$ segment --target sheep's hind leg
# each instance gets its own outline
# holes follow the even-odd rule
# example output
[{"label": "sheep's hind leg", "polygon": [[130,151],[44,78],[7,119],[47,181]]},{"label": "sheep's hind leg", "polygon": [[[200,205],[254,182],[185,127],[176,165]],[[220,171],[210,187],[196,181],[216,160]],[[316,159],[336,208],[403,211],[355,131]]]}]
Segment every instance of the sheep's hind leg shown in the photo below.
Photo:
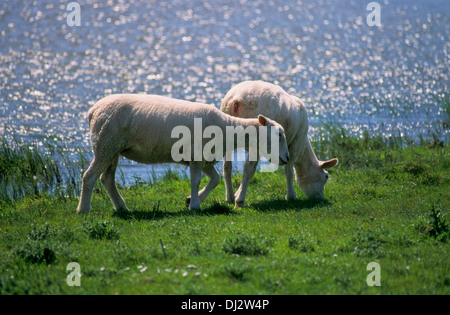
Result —
[{"label": "sheep's hind leg", "polygon": [[113,204],[115,210],[119,212],[128,211],[128,209],[123,199],[117,189],[115,182],[115,173],[118,165],[119,155],[117,155],[114,159],[111,165],[107,168],[105,172],[103,172],[100,178],[102,183],[106,190]]},{"label": "sheep's hind leg", "polygon": [[258,163],[258,159],[257,161],[250,161],[248,157],[244,165],[243,175],[240,187],[236,193],[235,198],[235,207],[242,207],[244,206],[245,198],[248,186],[256,171]]},{"label": "sheep's hind leg", "polygon": [[231,204],[235,204],[235,198],[233,186],[232,181],[232,162],[225,159],[223,165],[223,173],[225,186],[226,194],[226,201]]},{"label": "sheep's hind leg", "polygon": [[79,204],[77,210],[78,213],[85,213],[85,214],[89,213],[91,205],[91,199],[93,190],[96,182],[98,178],[104,171],[110,163],[106,163],[100,159],[100,160],[94,157],[89,167],[84,174],[82,180],[82,190]]},{"label": "sheep's hind leg", "polygon": [[198,210],[200,209],[200,205],[199,190],[198,192],[200,182],[201,180],[201,174],[202,166],[198,163],[190,163],[190,175],[191,191],[191,195],[186,198],[186,205],[190,207],[188,208],[191,210]]},{"label": "sheep's hind leg", "polygon": [[297,199],[294,186],[293,183],[294,177],[293,162],[289,162],[289,163],[285,165],[285,175],[287,183],[287,192],[286,197],[285,197],[287,201],[292,201]]}]

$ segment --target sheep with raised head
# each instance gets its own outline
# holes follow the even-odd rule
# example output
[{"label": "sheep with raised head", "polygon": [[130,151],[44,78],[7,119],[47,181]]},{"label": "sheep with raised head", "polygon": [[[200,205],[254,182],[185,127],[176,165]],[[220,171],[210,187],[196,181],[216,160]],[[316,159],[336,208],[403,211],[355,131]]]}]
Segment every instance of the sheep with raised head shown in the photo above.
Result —
[{"label": "sheep with raised head", "polygon": [[[243,118],[252,117],[258,112],[280,123],[284,128],[291,160],[285,166],[285,174],[287,182],[286,200],[296,200],[296,194],[293,184],[294,170],[296,181],[308,198],[324,198],[324,186],[329,176],[325,169],[335,166],[338,162],[336,158],[326,161],[319,161],[314,153],[307,135],[309,126],[307,113],[303,102],[297,97],[289,94],[279,86],[263,81],[244,81],[231,88],[225,96],[221,105],[221,111],[230,115]],[[226,198],[229,203],[234,203],[238,206],[243,206],[248,185],[256,170],[257,162],[251,161],[245,162],[242,181],[238,191],[234,194],[231,178],[232,163],[225,160],[223,169],[226,192]]]},{"label": "sheep with raised head", "polygon": [[[120,155],[140,163],[153,164],[174,162],[190,166],[191,196],[187,196],[186,203],[190,209],[200,209],[200,204],[219,183],[220,176],[213,165],[224,157],[215,154],[212,158],[202,154],[198,155],[198,150],[203,150],[206,144],[200,141],[200,145],[189,135],[188,139],[177,140],[177,131],[187,130],[189,134],[193,134],[197,131],[195,123],[200,118],[202,123],[200,132],[211,126],[215,126],[225,135],[227,128],[254,126],[258,135],[261,126],[279,134],[279,163],[283,164],[288,162],[289,155],[283,128],[276,122],[261,115],[256,118],[245,119],[228,115],[222,112],[213,106],[154,95],[134,94],[118,94],[108,96],[98,101],[88,112],[91,142],[94,154],[93,160],[83,176],[82,181],[82,190],[77,212],[82,213],[88,213],[91,206],[91,197],[96,181],[99,177],[113,203],[114,209],[118,211],[128,210],[124,200],[119,193],[115,184],[115,173]],[[240,146],[248,150],[252,142],[248,140],[233,142],[231,147],[225,146],[225,141],[221,140],[222,150],[217,149],[216,153],[222,152],[224,155]],[[180,159],[174,152],[174,148],[179,148],[180,141],[188,153],[187,158]],[[211,178],[207,185],[199,192],[199,186],[202,172]],[[267,147],[271,146],[269,137]]]}]

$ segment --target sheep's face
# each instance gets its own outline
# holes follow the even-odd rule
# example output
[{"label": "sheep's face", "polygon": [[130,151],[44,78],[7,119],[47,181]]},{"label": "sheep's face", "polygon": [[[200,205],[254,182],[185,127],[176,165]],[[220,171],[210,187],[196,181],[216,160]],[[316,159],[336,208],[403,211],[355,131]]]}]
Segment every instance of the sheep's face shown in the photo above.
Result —
[{"label": "sheep's face", "polygon": [[[290,158],[288,148],[287,142],[284,130],[282,126],[273,120],[267,118],[262,115],[258,115],[258,119],[261,125],[268,127],[267,130],[267,150],[265,150],[267,153],[270,152],[270,156],[265,156],[266,158],[271,159],[271,162],[275,164],[274,159],[278,158],[278,165],[284,165],[288,163]],[[278,140],[278,157],[273,156],[273,152],[277,152],[272,147],[272,143],[273,137]]]},{"label": "sheep's face", "polygon": [[316,166],[309,169],[306,174],[300,175],[296,174],[296,181],[303,191],[308,198],[320,199],[324,199],[324,187],[329,178],[329,173],[324,169],[333,167],[338,164],[338,159],[333,159],[328,161],[322,162],[322,161]]}]

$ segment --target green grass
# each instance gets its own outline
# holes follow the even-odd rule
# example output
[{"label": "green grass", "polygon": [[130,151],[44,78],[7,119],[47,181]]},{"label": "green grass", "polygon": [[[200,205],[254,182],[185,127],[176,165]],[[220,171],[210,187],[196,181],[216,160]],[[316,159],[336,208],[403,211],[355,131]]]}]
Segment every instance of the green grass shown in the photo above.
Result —
[{"label": "green grass", "polygon": [[[93,197],[92,210],[88,216],[75,214],[78,199],[74,195],[63,198],[46,194],[30,194],[16,200],[0,203],[0,294],[450,294],[450,223],[448,190],[450,182],[450,145],[436,142],[415,145],[402,140],[365,136],[359,140],[335,128],[330,141],[315,141],[314,146],[320,158],[338,157],[341,163],[330,171],[331,178],[326,187],[324,201],[307,200],[297,185],[298,201],[285,202],[285,180],[282,168],[273,174],[257,173],[250,185],[244,209],[234,209],[225,203],[223,182],[212,192],[199,211],[189,212],[184,205],[184,199],[189,193],[189,180],[170,174],[158,182],[120,188],[131,212],[123,215],[116,215],[104,190],[97,190]],[[69,273],[66,269],[70,261],[79,263],[82,275],[80,287],[68,287],[66,280]],[[371,271],[365,270],[370,262],[379,262],[381,270],[381,287],[369,287],[365,281]],[[240,182],[240,177],[236,176],[233,182]]]},{"label": "green grass", "polygon": [[78,150],[78,159],[74,161],[64,152],[68,152],[67,147],[61,145],[54,141],[44,143],[41,149],[47,152],[44,154],[36,149],[37,145],[29,146],[23,144],[16,140],[8,141],[4,137],[0,137],[0,205],[4,203],[11,203],[19,199],[26,197],[38,197],[42,195],[50,195],[59,199],[72,198],[79,194],[80,190],[80,178],[82,171],[86,164],[86,159]]}]

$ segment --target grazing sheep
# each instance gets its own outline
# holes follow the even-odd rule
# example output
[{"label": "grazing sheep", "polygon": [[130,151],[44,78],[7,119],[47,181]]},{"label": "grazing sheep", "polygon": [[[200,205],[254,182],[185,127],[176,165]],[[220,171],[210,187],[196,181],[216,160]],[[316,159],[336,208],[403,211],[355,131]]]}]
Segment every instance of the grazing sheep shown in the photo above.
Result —
[{"label": "grazing sheep", "polygon": [[[128,94],[109,95],[97,102],[88,112],[91,141],[94,153],[94,157],[82,180],[82,191],[77,211],[81,213],[88,213],[90,209],[92,192],[96,181],[99,176],[109,195],[116,211],[124,211],[128,210],[115,185],[115,173],[118,163],[119,155],[138,162],[150,164],[175,162],[190,166],[191,194],[186,201],[190,209],[199,209],[201,201],[205,199],[212,189],[218,185],[221,176],[213,166],[224,156],[214,159],[207,159],[201,154],[200,159],[196,158],[196,151],[204,149],[204,142],[200,141],[200,147],[190,139],[187,144],[194,157],[175,161],[172,152],[175,143],[182,141],[173,138],[174,130],[181,127],[188,130],[189,136],[197,131],[193,128],[200,117],[204,123],[202,127],[215,126],[225,132],[230,127],[243,127],[254,126],[258,135],[261,126],[267,127],[280,134],[279,149],[279,158],[281,164],[289,162],[289,155],[283,129],[279,124],[261,115],[256,119],[245,119],[224,114],[212,105],[189,102],[156,95]],[[231,144],[231,148],[226,147],[222,152],[231,151],[240,146],[248,150],[251,140]],[[200,192],[198,191],[202,171],[211,179],[208,183]],[[221,144],[225,146],[225,142],[221,139]],[[270,142],[266,145],[270,147]]]},{"label": "grazing sheep", "polygon": [[[244,81],[231,89],[224,98],[220,110],[230,115],[244,118],[253,116],[260,113],[280,123],[284,128],[290,155],[290,161],[285,167],[285,174],[287,181],[286,200],[296,200],[296,195],[293,183],[293,175],[295,170],[296,181],[308,198],[323,198],[324,186],[328,178],[328,174],[325,169],[335,166],[338,162],[337,158],[327,161],[319,161],[314,153],[307,135],[308,129],[308,118],[304,105],[300,99],[289,94],[280,87],[263,81]],[[231,176],[232,163],[225,160],[223,169],[226,191],[226,198],[229,203],[234,203],[238,206],[243,206],[247,187],[256,170],[257,162],[245,161],[242,183],[235,195],[233,191]]]}]

